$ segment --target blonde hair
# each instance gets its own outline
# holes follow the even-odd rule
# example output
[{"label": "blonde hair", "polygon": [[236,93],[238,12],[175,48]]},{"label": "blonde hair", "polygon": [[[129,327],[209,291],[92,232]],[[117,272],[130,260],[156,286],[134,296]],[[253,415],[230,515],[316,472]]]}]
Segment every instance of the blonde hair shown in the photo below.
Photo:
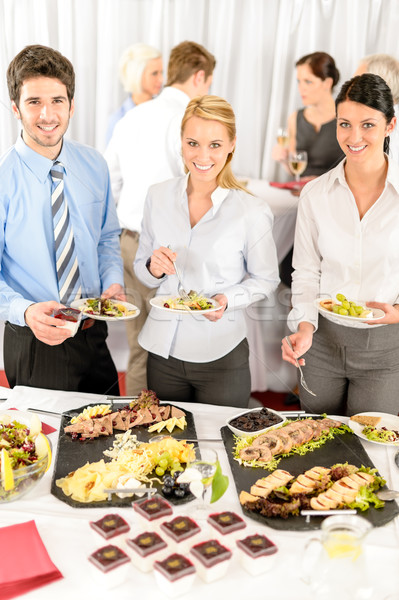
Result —
[{"label": "blonde hair", "polygon": [[160,51],[153,47],[142,43],[137,43],[127,48],[123,53],[119,61],[119,76],[125,91],[134,94],[138,94],[142,93],[142,79],[144,70],[150,60],[159,58],[162,56]]},{"label": "blonde hair", "polygon": [[387,54],[374,54],[365,57],[360,61],[365,65],[367,73],[372,73],[378,75],[385,80],[391,90],[395,105],[399,102],[399,61],[393,57]]},{"label": "blonde hair", "polygon": [[[229,139],[232,141],[236,138],[236,128],[234,111],[229,103],[225,100],[217,96],[206,95],[204,96],[198,96],[192,99],[188,104],[181,123],[181,137],[183,137],[185,127],[188,120],[195,116],[205,120],[211,120],[216,121],[222,124],[226,127]],[[235,148],[233,148],[233,151],[228,154],[225,165],[217,176],[217,185],[222,188],[243,190],[249,193],[247,189],[236,179],[231,170],[231,162]],[[186,174],[189,171],[185,165],[185,167]]]}]

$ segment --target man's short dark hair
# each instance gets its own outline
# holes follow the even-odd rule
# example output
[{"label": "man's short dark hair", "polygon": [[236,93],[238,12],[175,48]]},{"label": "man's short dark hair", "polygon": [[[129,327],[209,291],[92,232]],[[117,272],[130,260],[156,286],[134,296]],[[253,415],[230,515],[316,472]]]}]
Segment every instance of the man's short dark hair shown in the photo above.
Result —
[{"label": "man's short dark hair", "polygon": [[67,94],[70,104],[74,96],[75,86],[75,73],[71,62],[59,52],[52,48],[40,45],[29,45],[19,52],[11,62],[7,70],[7,82],[10,98],[18,107],[20,98],[21,88],[26,80],[40,76],[58,79],[66,86]]},{"label": "man's short dark hair", "polygon": [[168,70],[167,87],[176,83],[184,83],[194,74],[201,70],[205,71],[205,80],[213,73],[216,63],[216,58],[201,45],[197,43],[188,41],[184,41],[176,46],[171,51],[168,66]]}]

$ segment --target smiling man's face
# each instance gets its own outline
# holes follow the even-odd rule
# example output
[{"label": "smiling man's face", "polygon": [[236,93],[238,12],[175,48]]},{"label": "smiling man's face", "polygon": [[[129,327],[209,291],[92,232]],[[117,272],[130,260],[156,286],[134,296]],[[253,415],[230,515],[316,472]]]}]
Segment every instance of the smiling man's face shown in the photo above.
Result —
[{"label": "smiling man's face", "polygon": [[74,108],[74,103],[69,101],[66,87],[59,79],[40,76],[28,79],[22,85],[18,107],[13,101],[12,109],[16,117],[21,120],[23,131],[23,138],[26,144],[35,151],[48,158],[53,159],[57,157],[62,147],[62,139],[68,127],[70,118],[73,114]]}]

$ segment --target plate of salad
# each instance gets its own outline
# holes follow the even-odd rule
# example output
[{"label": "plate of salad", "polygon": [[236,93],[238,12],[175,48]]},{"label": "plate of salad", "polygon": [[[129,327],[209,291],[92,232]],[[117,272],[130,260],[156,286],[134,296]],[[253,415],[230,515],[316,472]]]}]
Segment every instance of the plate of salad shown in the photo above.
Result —
[{"label": "plate of salad", "polygon": [[156,296],[150,300],[150,304],[155,308],[168,311],[182,314],[186,313],[201,313],[201,314],[213,312],[218,310],[222,307],[216,300],[209,298],[190,290],[189,296],[189,300],[185,300],[179,296]]},{"label": "plate of salad", "polygon": [[[370,412],[359,413],[354,417],[364,417],[364,423],[360,423],[350,418],[347,424],[359,438],[370,442],[388,446],[399,446],[399,417],[389,413],[375,412]],[[370,417],[375,418],[376,424],[364,424]]]},{"label": "plate of salad", "polygon": [[71,307],[79,310],[90,317],[97,320],[107,321],[126,320],[136,318],[140,314],[140,310],[134,305],[128,302],[112,299],[106,299],[98,297],[94,298],[78,299],[70,304]]}]

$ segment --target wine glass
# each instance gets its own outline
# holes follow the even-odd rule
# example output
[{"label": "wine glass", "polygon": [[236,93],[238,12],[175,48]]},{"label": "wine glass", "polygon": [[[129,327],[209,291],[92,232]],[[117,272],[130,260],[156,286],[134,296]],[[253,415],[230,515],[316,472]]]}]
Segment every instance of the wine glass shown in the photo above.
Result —
[{"label": "wine glass", "polygon": [[288,130],[284,127],[279,127],[277,131],[277,141],[280,146],[284,148],[288,146],[289,139]]},{"label": "wine glass", "polygon": [[296,182],[299,182],[300,176],[305,170],[307,166],[308,159],[306,151],[297,151],[289,153],[288,162],[289,167],[292,173],[294,174]]},{"label": "wine glass", "polygon": [[197,471],[201,477],[198,477],[197,481],[202,483],[203,487],[198,489],[198,500],[193,507],[192,513],[194,519],[206,519],[209,511],[210,495],[210,488],[217,468],[218,456],[216,451],[212,449],[201,449],[201,457],[194,460],[187,465],[187,468]]}]

